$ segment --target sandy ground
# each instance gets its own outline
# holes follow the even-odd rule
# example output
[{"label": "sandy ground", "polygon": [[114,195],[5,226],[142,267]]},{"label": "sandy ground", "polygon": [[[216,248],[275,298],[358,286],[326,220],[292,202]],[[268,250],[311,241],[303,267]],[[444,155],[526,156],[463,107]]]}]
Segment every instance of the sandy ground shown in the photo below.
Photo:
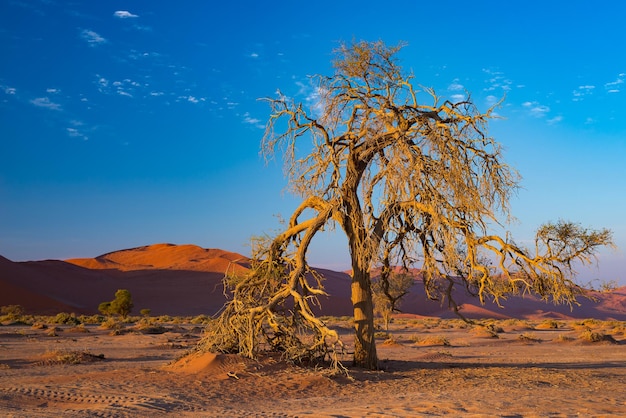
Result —
[{"label": "sandy ground", "polygon": [[[241,416],[288,417],[498,416],[503,417],[626,416],[626,322],[560,321],[557,328],[545,328],[541,321],[499,321],[494,323],[496,337],[482,328],[467,327],[458,320],[397,318],[390,328],[394,341],[385,341],[381,331],[378,348],[382,371],[350,370],[351,378],[326,376],[319,371],[287,365],[270,357],[260,361],[245,360],[233,355],[208,355],[171,364],[201,337],[201,328],[191,324],[164,324],[166,332],[159,334],[132,332],[114,335],[96,325],[85,326],[87,332],[61,325],[56,331],[23,325],[0,326],[0,415],[10,417],[152,417],[172,415],[186,417],[236,417]],[[617,340],[591,343],[578,337],[589,329]],[[336,319],[334,324],[350,342],[349,323]]]}]

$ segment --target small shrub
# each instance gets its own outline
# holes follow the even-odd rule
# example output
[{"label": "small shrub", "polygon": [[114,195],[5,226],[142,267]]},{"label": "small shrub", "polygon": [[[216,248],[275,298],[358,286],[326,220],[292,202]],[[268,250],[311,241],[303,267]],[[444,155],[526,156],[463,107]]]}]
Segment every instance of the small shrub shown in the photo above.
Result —
[{"label": "small shrub", "polygon": [[387,339],[391,338],[391,336],[388,332],[378,331],[376,333],[375,331],[374,337],[377,339],[383,339],[387,340]]},{"label": "small shrub", "polygon": [[151,310],[152,309],[145,308],[140,310],[140,314],[145,317],[146,317],[150,316]]},{"label": "small shrub", "polygon": [[0,315],[4,316],[3,320],[9,320],[14,321],[19,319],[24,313],[24,308],[20,305],[8,305],[0,307]]},{"label": "small shrub", "polygon": [[559,323],[555,320],[546,320],[536,326],[535,328],[538,329],[558,329],[559,327]]},{"label": "small shrub", "polygon": [[44,353],[43,358],[38,364],[43,365],[70,364],[79,364],[98,361],[105,359],[104,354],[95,355],[88,351],[89,350],[78,351],[54,350]]},{"label": "small shrub", "polygon": [[535,334],[531,333],[523,333],[518,336],[519,341],[520,340],[526,342],[541,342],[541,341]]},{"label": "small shrub", "polygon": [[555,342],[562,343],[571,342],[575,340],[574,338],[564,335],[560,335],[554,339]]},{"label": "small shrub", "polygon": [[81,324],[78,325],[68,329],[65,331],[69,332],[88,333],[89,331],[85,326],[85,325],[81,323]]},{"label": "small shrub", "polygon": [[451,345],[448,339],[443,336],[435,335],[428,336],[424,337],[421,337],[414,335],[409,338],[416,344],[423,346],[449,346]]},{"label": "small shrub", "polygon": [[499,338],[498,333],[491,328],[493,327],[487,326],[478,325],[471,330],[471,333],[477,337],[495,338]]},{"label": "small shrub", "polygon": [[74,313],[69,314],[69,313],[62,312],[60,313],[59,313],[53,318],[51,322],[55,324],[78,325],[81,323]]},{"label": "small shrub", "polygon": [[210,317],[206,315],[199,315],[191,319],[191,324],[207,324],[211,321],[211,317]]},{"label": "small shrub", "polygon": [[605,342],[616,343],[616,341],[611,335],[607,335],[599,332],[595,332],[589,329],[579,335],[579,339],[581,339],[584,341],[594,343],[601,342]]},{"label": "small shrub", "polygon": [[101,315],[93,315],[89,316],[85,315],[80,315],[78,318],[81,323],[84,324],[100,324],[106,320],[105,316]]},{"label": "small shrub", "polygon": [[121,323],[113,318],[109,318],[100,325],[100,327],[104,329],[115,330],[121,330],[123,326]]}]

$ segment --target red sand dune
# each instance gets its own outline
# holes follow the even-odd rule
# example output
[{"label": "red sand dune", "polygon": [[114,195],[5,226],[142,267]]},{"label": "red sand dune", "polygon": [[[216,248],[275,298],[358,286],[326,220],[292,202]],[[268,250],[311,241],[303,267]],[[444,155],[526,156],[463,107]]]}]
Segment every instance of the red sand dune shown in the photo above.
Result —
[{"label": "red sand dune", "polygon": [[[48,314],[62,311],[90,314],[97,313],[97,304],[113,299],[116,289],[127,288],[133,296],[135,312],[148,307],[154,315],[182,315],[215,314],[225,303],[221,281],[227,268],[242,272],[248,268],[250,260],[242,255],[217,249],[206,249],[193,245],[157,244],[108,253],[95,258],[61,261],[13,262],[0,256],[0,305],[20,304],[30,313]],[[470,318],[590,318],[626,320],[626,287],[607,293],[595,293],[598,302],[580,299],[581,306],[572,310],[566,305],[555,306],[531,296],[510,298],[504,302],[504,310],[489,301],[482,307],[477,299],[457,290],[455,296],[457,303],[462,306],[462,313]],[[345,273],[319,269],[326,278],[324,284],[330,296],[321,298],[322,308],[316,313],[330,315],[351,315],[350,276]],[[444,302],[427,300],[421,282],[417,281],[401,306],[403,313],[452,319],[455,315]]]}]

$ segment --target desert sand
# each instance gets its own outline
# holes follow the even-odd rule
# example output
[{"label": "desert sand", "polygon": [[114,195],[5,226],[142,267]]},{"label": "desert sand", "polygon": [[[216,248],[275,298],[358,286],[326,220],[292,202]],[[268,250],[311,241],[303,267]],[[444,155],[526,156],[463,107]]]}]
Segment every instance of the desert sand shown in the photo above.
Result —
[{"label": "desert sand", "polygon": [[[507,417],[626,416],[626,323],[616,321],[571,321],[515,320],[481,321],[483,326],[471,326],[460,321],[402,315],[394,318],[389,334],[379,332],[378,347],[381,371],[349,369],[349,375],[331,376],[323,370],[287,364],[278,357],[269,355],[257,361],[226,354],[183,355],[201,338],[202,326],[190,323],[162,323],[142,332],[138,325],[126,324],[122,332],[113,332],[98,325],[87,325],[83,327],[10,325],[0,326],[0,412],[6,417],[152,417],[161,416],[206,417],[313,417],[492,416]],[[328,323],[340,331],[350,351],[351,334],[349,318],[327,318]],[[603,341],[589,342],[583,335],[603,336]],[[348,366],[350,355],[346,352],[345,361]]]},{"label": "desert sand", "polygon": [[[89,323],[79,326],[53,324],[52,316],[35,324],[5,320],[0,327],[0,417],[144,417],[167,416],[198,417],[296,417],[495,416],[505,417],[626,416],[626,287],[609,292],[593,292],[596,301],[581,299],[581,307],[554,306],[531,296],[509,298],[503,309],[492,303],[483,304],[461,291],[455,297],[465,315],[483,324],[473,327],[455,318],[445,303],[427,300],[418,279],[400,308],[406,313],[395,316],[389,335],[381,330],[377,335],[381,371],[349,369],[349,375],[330,376],[325,370],[288,364],[273,354],[255,361],[225,354],[186,355],[202,336],[204,318],[217,312],[225,302],[221,281],[227,268],[243,271],[250,265],[247,257],[231,252],[188,245],[157,244],[108,253],[94,258],[16,262],[0,257],[0,305],[21,305],[27,315],[55,315],[60,312],[94,315],[100,302],[111,300],[118,288],[130,289],[135,303],[134,316],[143,308],[151,309],[151,327],[141,326],[136,321],[116,330]],[[350,277],[346,272],[322,271],[329,296],[322,299],[321,315],[334,315],[326,321],[340,332],[348,348],[342,360],[349,367],[352,338],[350,290]]]}]

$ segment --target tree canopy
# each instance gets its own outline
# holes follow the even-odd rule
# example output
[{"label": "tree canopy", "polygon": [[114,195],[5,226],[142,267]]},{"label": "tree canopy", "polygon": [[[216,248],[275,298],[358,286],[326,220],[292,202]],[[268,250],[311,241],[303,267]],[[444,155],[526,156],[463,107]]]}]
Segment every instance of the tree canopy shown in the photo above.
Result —
[{"label": "tree canopy", "polygon": [[292,191],[302,197],[302,202],[289,219],[283,231],[256,244],[251,272],[243,277],[230,276],[225,279],[232,298],[208,331],[202,347],[254,356],[262,349],[282,350],[292,359],[333,358],[343,346],[336,333],[313,314],[312,307],[324,293],[323,278],[307,263],[308,248],[317,234],[332,227],[341,230],[347,238],[352,267],[351,289],[355,328],[354,365],[375,369],[378,363],[374,335],[371,268],[379,266],[419,267],[429,298],[446,299],[458,313],[452,292],[453,287],[463,287],[483,302],[489,298],[499,303],[506,295],[530,292],[557,303],[574,303],[583,290],[574,282],[576,262],[592,263],[599,246],[612,245],[611,230],[590,230],[572,222],[560,221],[539,227],[533,248],[520,247],[507,233],[497,234],[512,219],[508,201],[519,186],[520,176],[504,162],[501,145],[488,134],[488,121],[494,117],[494,107],[481,112],[470,97],[456,102],[438,96],[433,89],[413,84],[413,75],[405,74],[396,59],[400,46],[364,41],[339,46],[334,63],[334,75],[313,77],[320,100],[310,109],[284,95],[266,99],[272,109],[261,147],[266,158],[281,154]]}]

